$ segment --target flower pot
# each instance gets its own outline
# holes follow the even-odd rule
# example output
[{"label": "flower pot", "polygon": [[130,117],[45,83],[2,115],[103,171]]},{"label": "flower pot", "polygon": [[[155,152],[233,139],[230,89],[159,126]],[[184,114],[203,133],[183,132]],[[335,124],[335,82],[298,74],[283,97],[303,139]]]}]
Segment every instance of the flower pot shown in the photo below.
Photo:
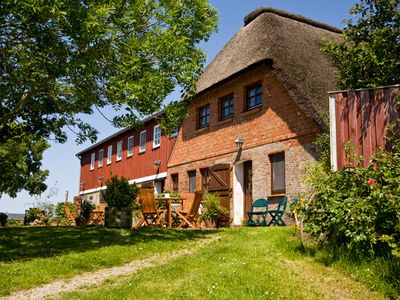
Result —
[{"label": "flower pot", "polygon": [[132,226],[132,209],[128,207],[121,208],[113,207],[106,207],[105,210],[105,227],[114,228],[131,228]]}]

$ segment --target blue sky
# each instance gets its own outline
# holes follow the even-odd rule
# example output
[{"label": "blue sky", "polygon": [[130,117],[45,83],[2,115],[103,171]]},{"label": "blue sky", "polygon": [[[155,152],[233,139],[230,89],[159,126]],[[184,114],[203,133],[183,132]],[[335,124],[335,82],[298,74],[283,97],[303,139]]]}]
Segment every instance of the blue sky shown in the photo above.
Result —
[{"label": "blue sky", "polygon": [[[216,7],[219,13],[219,29],[217,33],[213,34],[209,41],[201,44],[208,56],[208,62],[213,59],[226,43],[243,25],[243,18],[254,9],[263,6],[267,6],[302,15],[309,18],[341,28],[343,27],[343,20],[350,17],[349,10],[356,2],[352,0],[259,0],[210,0],[210,3]],[[80,145],[75,144],[73,134],[69,134],[69,141],[65,144],[51,144],[51,148],[44,153],[43,168],[48,169],[50,174],[47,180],[48,190],[43,193],[40,197],[41,201],[46,200],[56,203],[65,200],[66,190],[69,194],[69,200],[72,200],[74,196],[78,194],[79,186],[80,163],[75,154],[89,146],[90,142]],[[23,212],[39,199],[31,197],[25,192],[20,192],[16,198],[11,198],[7,195],[3,195],[0,201],[0,211],[5,212]],[[119,130],[110,125],[100,114],[96,113],[87,117],[94,126],[99,130],[98,141]],[[111,109],[106,109],[103,113],[110,117],[114,114]],[[166,99],[166,101],[175,100],[178,95],[175,93]],[[49,192],[50,188],[53,188],[53,192]]]}]

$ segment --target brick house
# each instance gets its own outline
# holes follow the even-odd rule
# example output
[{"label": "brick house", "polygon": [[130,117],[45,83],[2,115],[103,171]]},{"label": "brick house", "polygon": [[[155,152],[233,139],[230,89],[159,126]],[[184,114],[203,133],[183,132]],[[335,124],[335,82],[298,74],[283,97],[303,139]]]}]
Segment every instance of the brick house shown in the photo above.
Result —
[{"label": "brick house", "polygon": [[165,136],[161,131],[157,121],[158,114],[147,118],[142,121],[143,125],[140,129],[124,129],[89,147],[76,154],[80,159],[81,164],[80,177],[80,195],[83,200],[89,200],[96,204],[101,204],[102,200],[100,196],[100,191],[105,189],[105,184],[107,180],[112,175],[124,176],[131,183],[143,184],[150,183],[160,192],[164,189],[164,185],[167,174],[167,161],[176,139],[176,134],[169,137]]},{"label": "brick house", "polygon": [[[334,87],[335,79],[328,57],[320,51],[322,39],[339,39],[339,29],[306,18],[270,8],[259,8],[244,18],[244,25],[224,47],[204,71],[197,84],[197,94],[189,105],[189,114],[182,124],[168,163],[168,176],[166,185],[175,190],[183,193],[192,192],[196,189],[201,189],[206,192],[219,194],[224,204],[231,212],[227,224],[240,225],[251,205],[254,198],[286,195],[290,198],[300,192],[303,187],[301,181],[304,176],[303,168],[304,164],[313,164],[318,156],[312,143],[323,125],[323,116],[328,114],[327,92]],[[238,148],[237,142],[241,140],[243,144]]]}]

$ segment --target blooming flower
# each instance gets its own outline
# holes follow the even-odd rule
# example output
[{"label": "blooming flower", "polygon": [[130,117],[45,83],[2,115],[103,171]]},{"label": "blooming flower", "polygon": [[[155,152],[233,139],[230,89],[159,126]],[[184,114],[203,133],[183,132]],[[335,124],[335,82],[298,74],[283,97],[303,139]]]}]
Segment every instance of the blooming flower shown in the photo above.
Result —
[{"label": "blooming flower", "polygon": [[367,182],[370,187],[372,185],[375,184],[375,180],[373,178],[369,178],[368,182]]}]

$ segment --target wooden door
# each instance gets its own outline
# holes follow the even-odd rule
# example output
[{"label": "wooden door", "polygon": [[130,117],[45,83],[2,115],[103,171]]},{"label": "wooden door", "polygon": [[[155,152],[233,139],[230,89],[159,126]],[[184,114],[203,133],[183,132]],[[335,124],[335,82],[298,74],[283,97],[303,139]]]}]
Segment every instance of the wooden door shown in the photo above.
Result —
[{"label": "wooden door", "polygon": [[230,224],[230,215],[229,217],[230,209],[231,192],[230,183],[230,164],[219,164],[213,166],[208,169],[208,193],[215,194],[219,196],[222,204],[229,212],[226,218],[223,222],[225,224]]},{"label": "wooden door", "polygon": [[243,173],[244,171],[244,188],[243,186],[244,192],[244,219],[247,219],[247,212],[250,212],[251,210],[253,198],[252,197],[252,173],[253,175],[252,168],[252,161],[245,161],[244,164]]}]

